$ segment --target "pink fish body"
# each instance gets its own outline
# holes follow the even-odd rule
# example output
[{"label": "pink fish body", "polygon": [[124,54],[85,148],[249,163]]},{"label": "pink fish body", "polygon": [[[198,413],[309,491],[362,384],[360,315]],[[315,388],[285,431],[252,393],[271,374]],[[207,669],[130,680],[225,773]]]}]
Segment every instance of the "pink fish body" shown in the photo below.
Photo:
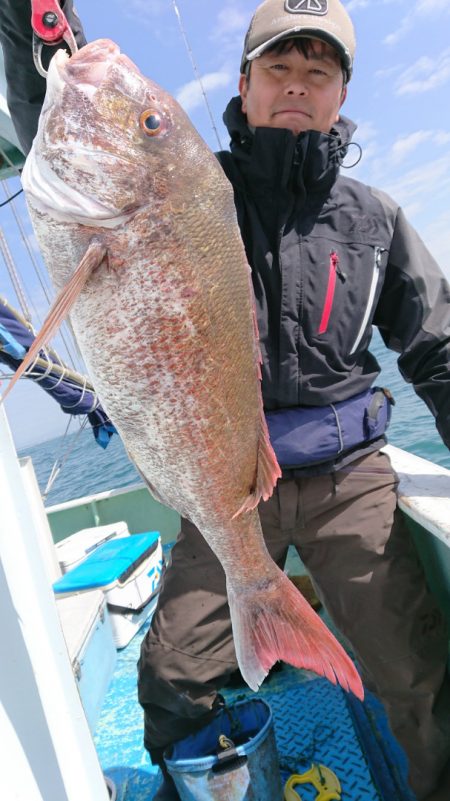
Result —
[{"label": "pink fish body", "polygon": [[259,353],[249,269],[236,220],[232,190],[217,161],[174,99],[142,74],[112,41],[102,40],[89,44],[70,59],[61,51],[51,60],[47,93],[38,132],[24,170],[23,183],[35,231],[59,297],[39,340],[48,339],[68,310],[90,377],[128,452],[154,496],[196,524],[225,570],[236,652],[242,675],[255,690],[278,658],[320,673],[362,697],[361,681],[349,657],[282,571],[274,564],[264,543],[256,506],[270,496],[280,473],[268,436],[260,390]]}]

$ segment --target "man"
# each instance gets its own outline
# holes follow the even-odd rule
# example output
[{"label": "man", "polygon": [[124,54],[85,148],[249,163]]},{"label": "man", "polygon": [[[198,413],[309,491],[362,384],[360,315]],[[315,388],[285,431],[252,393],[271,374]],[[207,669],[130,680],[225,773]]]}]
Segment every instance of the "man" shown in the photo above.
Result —
[{"label": "man", "polygon": [[[283,566],[289,544],[295,544],[333,620],[354,647],[367,686],[383,699],[393,730],[409,757],[411,785],[420,801],[450,798],[450,786],[444,775],[450,752],[448,721],[450,690],[446,669],[448,638],[443,618],[429,594],[396,503],[397,480],[387,457],[380,451],[389,414],[389,394],[370,389],[380,369],[369,350],[372,323],[378,326],[387,345],[401,354],[399,362],[403,374],[430,407],[444,442],[450,447],[449,387],[450,325],[449,290],[442,274],[394,201],[382,193],[338,174],[355,126],[339,114],[352,72],[355,47],[353,25],[339,0],[310,3],[293,0],[266,0],[255,12],[245,41],[238,97],[231,100],[224,117],[231,136],[231,150],[217,155],[234,188],[238,219],[252,272],[263,361],[263,396],[271,437],[284,472],[271,499],[259,507],[266,542],[275,561]],[[139,663],[139,698],[145,713],[145,743],[154,762],[162,766],[165,779],[157,794],[158,801],[177,800],[176,788],[164,769],[163,751],[175,740],[204,726],[221,703],[217,694],[236,667],[223,570],[192,523],[184,520]],[[0,13],[11,112],[24,147],[28,148],[35,130],[37,105],[28,105],[38,88],[25,47],[25,0],[7,2]],[[64,8],[80,39],[82,35],[68,1]],[[16,64],[22,60],[21,78],[16,79]]]}]

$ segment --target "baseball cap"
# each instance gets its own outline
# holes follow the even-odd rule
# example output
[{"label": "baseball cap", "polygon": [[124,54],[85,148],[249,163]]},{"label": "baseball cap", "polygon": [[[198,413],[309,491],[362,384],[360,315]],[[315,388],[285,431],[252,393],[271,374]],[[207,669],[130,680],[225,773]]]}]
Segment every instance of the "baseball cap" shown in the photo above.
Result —
[{"label": "baseball cap", "polygon": [[257,7],[246,36],[241,63],[241,72],[243,73],[247,64],[282,39],[299,36],[317,38],[333,46],[339,54],[346,73],[347,81],[351,78],[356,42],[353,24],[343,4],[337,0],[266,0]]}]

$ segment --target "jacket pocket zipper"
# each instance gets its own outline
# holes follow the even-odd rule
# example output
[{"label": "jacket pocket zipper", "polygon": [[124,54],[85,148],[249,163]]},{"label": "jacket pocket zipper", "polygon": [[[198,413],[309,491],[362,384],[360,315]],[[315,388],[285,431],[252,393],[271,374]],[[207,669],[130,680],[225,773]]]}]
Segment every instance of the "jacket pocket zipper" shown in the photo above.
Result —
[{"label": "jacket pocket zipper", "polygon": [[371,284],[368,297],[365,311],[361,325],[353,345],[350,351],[350,355],[353,355],[356,351],[365,333],[373,306],[379,277],[381,258],[384,248],[379,247],[375,247],[372,277]]},{"label": "jacket pocket zipper", "polygon": [[318,334],[322,334],[326,332],[328,325],[333,304],[336,284],[336,276],[338,275],[344,283],[346,276],[339,268],[339,258],[336,252],[332,251],[330,256],[328,283],[322,315],[318,330]]}]

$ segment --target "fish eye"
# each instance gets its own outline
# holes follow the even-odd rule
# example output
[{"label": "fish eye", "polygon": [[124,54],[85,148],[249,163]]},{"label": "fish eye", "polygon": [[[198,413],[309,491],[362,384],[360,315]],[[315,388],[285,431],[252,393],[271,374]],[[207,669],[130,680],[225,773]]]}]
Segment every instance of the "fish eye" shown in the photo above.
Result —
[{"label": "fish eye", "polygon": [[144,133],[150,136],[157,135],[160,131],[162,126],[162,122],[160,114],[156,111],[151,109],[143,112],[140,117],[140,126]]}]

